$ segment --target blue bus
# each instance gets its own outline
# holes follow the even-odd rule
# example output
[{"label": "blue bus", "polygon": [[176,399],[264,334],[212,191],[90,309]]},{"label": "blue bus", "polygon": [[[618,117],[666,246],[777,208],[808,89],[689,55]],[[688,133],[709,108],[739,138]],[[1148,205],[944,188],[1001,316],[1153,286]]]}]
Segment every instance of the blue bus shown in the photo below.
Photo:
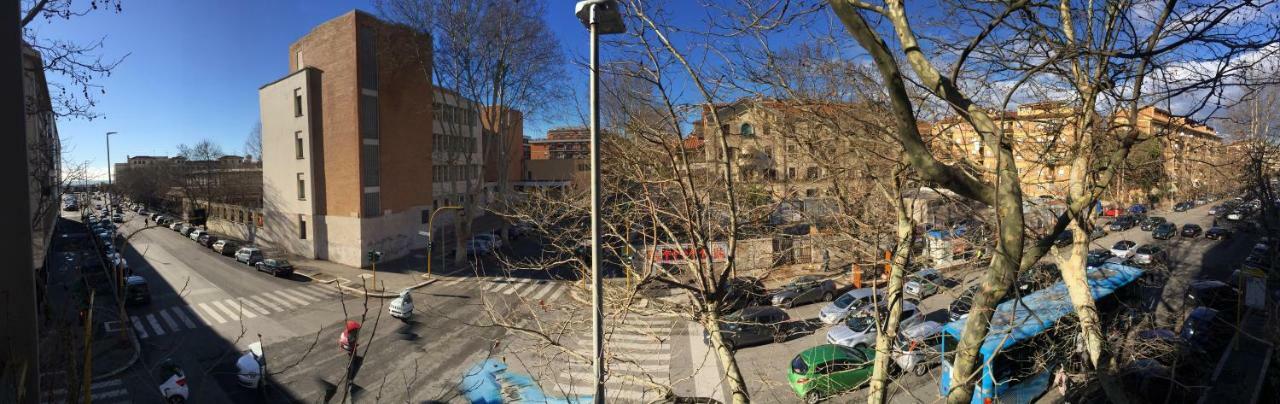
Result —
[{"label": "blue bus", "polygon": [[[1056,364],[1052,353],[1044,349],[1045,344],[1060,343],[1062,338],[1074,338],[1074,335],[1060,335],[1055,325],[1074,311],[1065,284],[1060,281],[1049,287],[1023,296],[1021,300],[1012,299],[997,306],[989,331],[980,349],[981,376],[971,400],[971,404],[1008,403],[1029,403],[1044,393],[1050,386]],[[1087,271],[1088,282],[1096,302],[1108,296],[1139,278],[1143,273],[1142,269],[1113,263],[1107,263]],[[946,336],[942,348],[942,374],[940,380],[940,392],[944,397],[951,389],[951,361],[968,316],[944,325],[943,331]]]}]

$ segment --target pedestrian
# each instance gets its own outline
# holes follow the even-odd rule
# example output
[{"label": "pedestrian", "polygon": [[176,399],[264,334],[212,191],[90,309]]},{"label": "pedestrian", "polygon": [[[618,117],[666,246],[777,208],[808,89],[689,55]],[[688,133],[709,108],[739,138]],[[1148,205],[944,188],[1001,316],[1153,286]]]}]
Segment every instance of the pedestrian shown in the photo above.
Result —
[{"label": "pedestrian", "polygon": [[824,249],[822,256],[822,262],[821,264],[822,272],[830,272],[831,268],[830,267],[830,257],[828,249]]}]

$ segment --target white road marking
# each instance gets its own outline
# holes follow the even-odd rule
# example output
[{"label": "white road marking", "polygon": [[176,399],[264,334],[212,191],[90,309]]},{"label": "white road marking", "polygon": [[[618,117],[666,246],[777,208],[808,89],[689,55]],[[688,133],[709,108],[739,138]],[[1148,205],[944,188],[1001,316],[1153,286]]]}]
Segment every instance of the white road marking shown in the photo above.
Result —
[{"label": "white road marking", "polygon": [[137,338],[148,338],[149,334],[147,333],[145,328],[142,323],[137,316],[131,316],[131,318],[135,333],[139,334]]},{"label": "white road marking", "polygon": [[296,293],[322,300],[328,298],[320,293],[304,286],[299,288],[294,288],[290,290]]},{"label": "white road marking", "polygon": [[172,330],[177,331],[180,329],[177,323],[173,318],[173,317],[169,315],[166,309],[159,312],[160,316],[162,317]]},{"label": "white road marking", "polygon": [[268,293],[264,293],[261,295],[276,301],[280,304],[285,306],[291,309],[295,308],[295,305],[269,292]]},{"label": "white road marking", "polygon": [[146,317],[148,321],[153,328],[156,336],[160,336],[166,334],[164,329],[154,315],[155,314],[147,314]]},{"label": "white road marking", "polygon": [[557,288],[555,292],[546,299],[548,300],[554,300],[558,298],[564,291],[566,288],[561,287],[563,288]]},{"label": "white road marking", "polygon": [[113,387],[121,385],[122,381],[119,379],[113,379],[115,380],[104,381],[98,382],[91,384],[91,389],[98,389],[106,387]]},{"label": "white road marking", "polygon": [[185,310],[181,307],[173,307],[171,309],[186,326],[190,329],[196,328],[196,326],[192,320],[185,314]]},{"label": "white road marking", "polygon": [[208,314],[209,314],[216,323],[219,324],[225,323],[227,320],[223,317],[214,309],[209,306],[205,303],[200,303],[199,306]]},{"label": "white road marking", "polygon": [[248,298],[262,304],[265,307],[273,309],[277,312],[285,310],[278,304],[272,303],[265,298],[259,295],[253,295]]},{"label": "white road marking", "polygon": [[311,302],[320,300],[310,296],[295,292],[295,291],[283,289],[276,292],[280,294],[288,296],[293,296],[305,300],[298,300],[304,305],[310,304]]},{"label": "white road marking", "polygon": [[224,305],[224,301],[219,301],[209,302],[214,306],[228,314],[229,318],[233,320],[239,319],[242,320],[246,318],[251,318],[256,317],[252,312],[239,310],[242,309],[231,299],[225,300],[226,304]]},{"label": "white road marking", "polygon": [[553,283],[548,283],[531,296],[531,299],[536,300],[540,299],[557,286]]}]

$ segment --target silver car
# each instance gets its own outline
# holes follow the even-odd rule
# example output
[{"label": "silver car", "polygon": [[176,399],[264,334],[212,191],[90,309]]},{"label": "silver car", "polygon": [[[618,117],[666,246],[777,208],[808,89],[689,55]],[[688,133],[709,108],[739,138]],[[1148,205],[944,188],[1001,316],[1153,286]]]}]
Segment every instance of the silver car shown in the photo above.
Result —
[{"label": "silver car", "polygon": [[[879,329],[884,326],[888,318],[886,305],[877,305],[878,309],[865,308],[848,317],[845,321],[829,330],[826,339],[828,343],[856,348],[861,347],[874,346]],[[901,317],[899,328],[907,329],[923,321],[924,317],[915,305],[909,302],[903,302]]]},{"label": "silver car", "polygon": [[785,286],[773,292],[770,298],[770,303],[775,306],[788,308],[819,301],[832,301],[836,294],[836,284],[831,280],[815,275],[806,275],[795,278]]},{"label": "silver car", "polygon": [[849,313],[858,311],[870,304],[874,293],[877,300],[882,299],[884,294],[883,289],[873,293],[873,288],[862,288],[849,291],[842,295],[834,301],[828,304],[821,309],[819,313],[819,319],[825,324],[835,324],[844,320]]},{"label": "silver car", "polygon": [[944,337],[942,330],[944,325],[933,321],[924,321],[913,326],[905,328],[898,340],[892,355],[893,359],[900,369],[907,370],[918,376],[924,376],[930,367],[941,362],[940,346]]}]

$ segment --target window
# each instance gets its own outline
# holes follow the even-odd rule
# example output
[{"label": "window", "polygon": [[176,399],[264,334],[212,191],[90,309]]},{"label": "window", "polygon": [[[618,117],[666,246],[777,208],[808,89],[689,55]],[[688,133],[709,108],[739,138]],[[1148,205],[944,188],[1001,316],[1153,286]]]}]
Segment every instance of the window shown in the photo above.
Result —
[{"label": "window", "polygon": [[299,239],[305,240],[307,232],[306,226],[307,226],[304,216],[300,214],[298,215],[299,231]]},{"label": "window", "polygon": [[306,200],[305,193],[305,182],[303,173],[297,173],[297,194],[299,200]]},{"label": "window", "polygon": [[807,179],[818,179],[820,171],[818,167],[807,167],[806,170],[806,175],[805,175]]},{"label": "window", "polygon": [[737,156],[738,152],[738,148],[734,147],[729,147],[728,150],[728,155],[725,157],[731,159]]},{"label": "window", "polygon": [[303,55],[301,51],[300,51],[296,53],[297,67],[297,69],[300,70],[304,68],[305,66],[303,59]]},{"label": "window", "polygon": [[817,197],[818,193],[817,189],[807,189],[805,193],[806,193],[806,197]]},{"label": "window", "polygon": [[787,178],[790,179],[795,179],[796,177],[796,168],[794,167],[791,167],[787,168]]},{"label": "window", "polygon": [[301,131],[297,131],[295,134],[295,149],[296,159],[304,159],[303,144],[303,137]]},{"label": "window", "polygon": [[753,127],[748,123],[743,123],[740,127],[740,133],[744,136],[754,136],[755,134]]},{"label": "window", "polygon": [[376,35],[373,29],[368,26],[361,26],[358,31],[358,48],[357,61],[359,73],[359,87],[363,89],[371,89],[376,90],[378,87],[378,69],[376,57]]},{"label": "window", "polygon": [[361,170],[363,181],[363,186],[368,187],[379,186],[380,175],[380,146],[376,145],[362,145]]},{"label": "window", "polygon": [[[426,210],[422,210],[424,211],[421,211],[421,223],[424,224],[428,224],[431,213],[431,211]],[[433,211],[435,208],[435,201],[433,201]]]},{"label": "window", "polygon": [[299,117],[303,116],[303,110],[302,101],[301,88],[296,88],[294,91],[294,101],[295,117]]},{"label": "window", "polygon": [[380,198],[380,192],[369,192],[363,194],[363,204],[364,212],[363,216],[368,217],[373,217],[381,215]]},{"label": "window", "polygon": [[378,104],[378,100],[377,96],[365,94],[361,94],[359,103],[360,113],[360,129],[362,138],[369,139],[379,139]]}]

